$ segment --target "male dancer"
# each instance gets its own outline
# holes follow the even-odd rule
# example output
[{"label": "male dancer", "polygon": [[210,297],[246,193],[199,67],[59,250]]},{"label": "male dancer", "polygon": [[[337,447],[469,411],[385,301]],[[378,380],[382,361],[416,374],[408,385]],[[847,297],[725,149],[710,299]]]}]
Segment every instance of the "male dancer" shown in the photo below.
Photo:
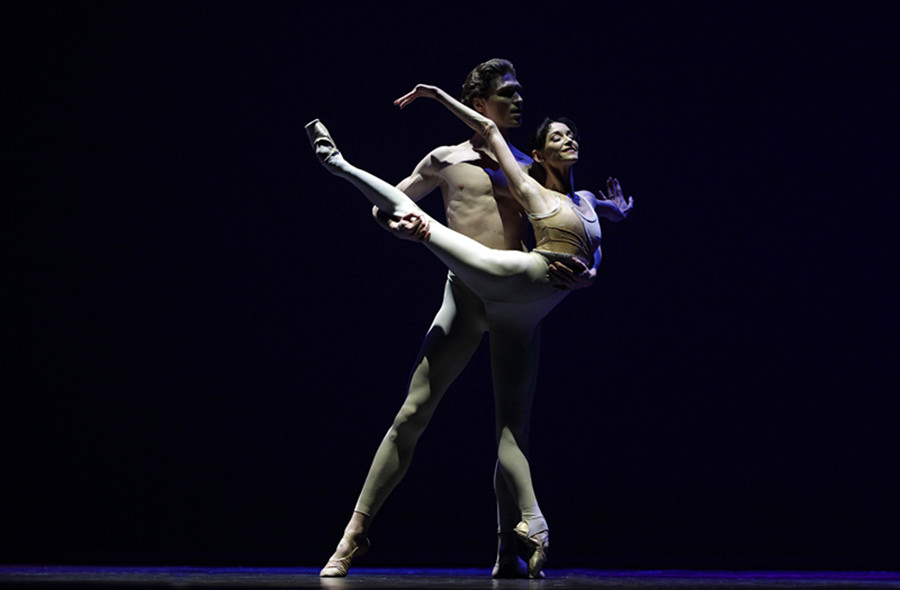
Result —
[{"label": "male dancer", "polygon": [[[423,343],[409,382],[407,397],[377,451],[355,509],[337,549],[319,575],[326,577],[345,576],[354,557],[368,550],[367,532],[377,511],[406,472],[419,437],[423,433],[445,391],[469,361],[486,331],[490,331],[491,359],[497,423],[498,453],[514,453],[517,473],[530,483],[525,490],[511,491],[499,461],[494,476],[498,510],[498,556],[491,576],[498,578],[529,578],[529,568],[517,555],[515,526],[524,519],[543,521],[531,484],[527,458],[528,423],[535,386],[539,350],[539,324],[523,322],[514,305],[491,304],[487,305],[450,272],[445,289],[443,302]],[[440,187],[443,195],[447,226],[492,248],[524,250],[525,216],[509,191],[494,154],[478,133],[469,140],[454,146],[433,149],[397,187],[416,201]],[[472,69],[463,86],[462,101],[495,122],[505,137],[510,128],[521,126],[522,99],[513,64],[505,60],[492,59]],[[421,240],[428,231],[416,218],[388,219],[376,211],[376,218],[388,229],[407,239]],[[590,270],[578,277],[565,267],[553,266],[550,278],[561,288],[579,288],[590,284],[594,275]],[[515,157],[524,167],[532,163],[529,157],[512,147]]]}]

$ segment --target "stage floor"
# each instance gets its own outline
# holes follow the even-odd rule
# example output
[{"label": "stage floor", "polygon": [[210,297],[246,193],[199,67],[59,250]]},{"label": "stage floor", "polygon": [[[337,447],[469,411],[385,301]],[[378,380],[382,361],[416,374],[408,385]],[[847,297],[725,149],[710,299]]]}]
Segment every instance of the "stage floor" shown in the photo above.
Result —
[{"label": "stage floor", "polygon": [[649,571],[597,570],[570,569],[549,571],[545,580],[492,580],[485,569],[371,568],[354,568],[346,579],[320,579],[316,568],[166,567],[33,566],[0,566],[0,588],[55,588],[60,590],[88,588],[252,588],[399,589],[524,589],[545,590],[591,588],[611,590],[702,589],[729,590],[734,589],[816,589],[851,590],[871,588],[900,588],[900,573],[883,572],[693,571],[669,570]]}]

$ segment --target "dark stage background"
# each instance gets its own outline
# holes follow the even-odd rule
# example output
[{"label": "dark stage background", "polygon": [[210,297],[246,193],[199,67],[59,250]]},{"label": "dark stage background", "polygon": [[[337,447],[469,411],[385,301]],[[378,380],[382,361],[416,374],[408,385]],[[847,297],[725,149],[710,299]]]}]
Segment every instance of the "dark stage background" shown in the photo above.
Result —
[{"label": "dark stage background", "polygon": [[[393,182],[402,178],[431,147],[466,140],[468,131],[435,103],[419,103],[400,113],[391,101],[421,81],[456,91],[472,65],[498,55],[514,61],[524,88],[526,123],[511,138],[520,147],[543,115],[567,114],[580,124],[583,151],[576,184],[597,190],[613,174],[637,202],[630,220],[603,226],[605,257],[596,287],[573,294],[545,321],[541,379],[534,413],[532,462],[537,491],[553,530],[554,565],[594,567],[729,567],[900,568],[897,445],[895,200],[896,140],[884,107],[897,104],[894,28],[886,17],[857,4],[833,9],[776,4],[535,6],[401,5],[199,2],[36,2],[4,20],[3,368],[1,563],[322,564],[339,539],[374,451],[402,399],[408,371],[441,297],[444,269],[424,248],[392,240],[373,224],[362,196],[318,167],[302,130],[307,120],[320,117],[350,160]],[[444,401],[420,445],[412,469],[377,519],[368,564],[491,566],[494,555],[493,419],[485,346]],[[440,197],[433,194],[424,206],[437,213]]]}]

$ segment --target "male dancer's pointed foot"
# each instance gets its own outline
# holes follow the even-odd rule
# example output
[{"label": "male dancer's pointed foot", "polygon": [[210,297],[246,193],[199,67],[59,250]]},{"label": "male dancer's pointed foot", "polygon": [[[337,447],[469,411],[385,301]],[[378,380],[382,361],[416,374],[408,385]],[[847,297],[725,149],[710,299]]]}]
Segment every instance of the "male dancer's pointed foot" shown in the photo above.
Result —
[{"label": "male dancer's pointed foot", "polygon": [[315,150],[316,155],[322,163],[327,165],[332,156],[340,153],[337,148],[335,143],[326,127],[321,123],[319,119],[314,119],[308,123],[305,127],[310,143]]},{"label": "male dancer's pointed foot", "polygon": [[353,559],[366,553],[369,549],[371,544],[367,537],[361,539],[344,537],[339,544],[337,549],[320,572],[320,577],[346,577]]},{"label": "male dancer's pointed foot", "polygon": [[545,529],[537,532],[533,534],[529,534],[529,527],[527,521],[521,521],[515,528],[516,533],[529,549],[531,553],[527,563],[527,571],[528,577],[533,579],[543,577],[542,570],[544,565],[547,560],[547,555],[549,548],[549,531]]}]

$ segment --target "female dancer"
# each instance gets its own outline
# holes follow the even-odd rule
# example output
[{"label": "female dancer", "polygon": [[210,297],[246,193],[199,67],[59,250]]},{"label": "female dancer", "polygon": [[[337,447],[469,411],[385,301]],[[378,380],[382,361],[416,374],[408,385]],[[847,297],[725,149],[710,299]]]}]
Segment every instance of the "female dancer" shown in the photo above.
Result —
[{"label": "female dancer", "polygon": [[[420,85],[394,103],[403,108],[421,96],[438,100],[468,125],[485,136],[506,177],[512,194],[529,216],[535,231],[537,246],[532,252],[491,249],[433,220],[402,192],[374,176],[351,165],[344,160],[324,126],[317,119],[307,125],[307,132],[319,158],[329,171],[350,181],[383,212],[411,226],[417,226],[420,239],[490,307],[492,302],[505,302],[504,308],[537,323],[566,295],[566,291],[553,288],[547,275],[550,263],[566,266],[575,273],[586,271],[592,274],[600,258],[598,214],[613,220],[622,219],[631,209],[633,201],[624,199],[617,181],[609,179],[607,183],[610,200],[599,200],[587,191],[572,192],[571,167],[578,159],[578,147],[573,126],[566,121],[545,121],[538,135],[539,142],[532,155],[546,175],[545,187],[522,171],[494,122],[460,103],[436,87]],[[516,495],[522,518],[515,531],[531,550],[527,571],[530,577],[539,577],[548,545],[547,526],[535,499],[527,461],[510,432],[501,432],[498,448],[500,466]],[[364,543],[356,547],[349,555],[330,561],[326,567],[345,573],[354,554],[362,553],[368,546]]]}]

